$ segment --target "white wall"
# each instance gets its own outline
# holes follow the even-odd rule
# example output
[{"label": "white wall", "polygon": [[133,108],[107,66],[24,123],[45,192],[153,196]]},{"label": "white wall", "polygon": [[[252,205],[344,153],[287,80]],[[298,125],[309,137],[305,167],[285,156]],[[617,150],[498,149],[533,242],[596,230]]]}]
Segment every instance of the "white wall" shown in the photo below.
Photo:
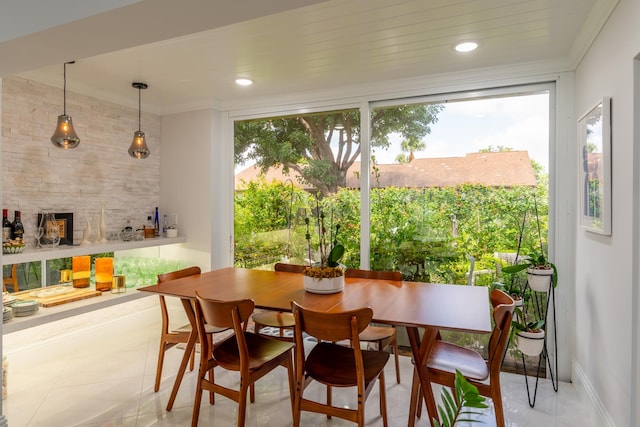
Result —
[{"label": "white wall", "polygon": [[638,308],[632,299],[632,287],[639,285],[633,281],[631,264],[638,256],[632,253],[633,229],[632,202],[635,196],[632,191],[632,175],[638,165],[633,163],[634,153],[633,136],[633,59],[640,50],[640,34],[637,30],[640,13],[640,2],[633,0],[622,0],[576,70],[575,116],[579,117],[605,96],[612,96],[612,236],[601,236],[576,229],[576,368],[583,372],[589,387],[594,389],[611,419],[618,426],[631,426],[636,408],[631,399],[632,383],[632,358],[637,350],[632,345],[632,311]]},{"label": "white wall", "polygon": [[[34,237],[38,213],[47,208],[54,212],[74,212],[74,242],[80,242],[86,223],[83,216],[85,211],[95,233],[98,229],[101,201],[105,202],[105,223],[107,231],[120,231],[130,219],[133,226],[141,226],[159,202],[160,154],[160,116],[142,112],[141,129],[145,132],[151,155],[145,160],[132,159],[127,152],[133,138],[133,132],[138,129],[138,110],[67,91],[67,112],[73,119],[75,129],[82,142],[76,149],[64,150],[53,146],[50,139],[57,122],[57,115],[62,114],[63,90],[17,77],[2,79],[2,207],[9,209],[9,217],[13,218],[13,210],[21,210],[26,237]],[[136,97],[137,93],[132,90],[131,97]]]},{"label": "white wall", "polygon": [[[162,256],[169,256],[175,259],[184,260],[199,266],[205,271],[211,269],[212,191],[212,150],[214,134],[214,121],[216,114],[214,110],[202,110],[192,112],[163,116],[161,121],[162,141],[162,150],[160,182],[160,211],[177,213],[178,219],[178,235],[187,237],[187,242],[180,248],[163,250]],[[175,253],[169,253],[173,249]]]}]

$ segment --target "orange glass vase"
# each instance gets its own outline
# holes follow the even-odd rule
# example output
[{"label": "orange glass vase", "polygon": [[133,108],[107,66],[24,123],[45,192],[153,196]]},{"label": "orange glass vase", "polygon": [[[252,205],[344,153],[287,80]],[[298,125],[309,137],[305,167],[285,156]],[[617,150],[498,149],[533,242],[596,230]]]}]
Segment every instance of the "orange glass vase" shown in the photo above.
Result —
[{"label": "orange glass vase", "polygon": [[110,291],[112,286],[113,268],[113,257],[103,257],[101,258],[95,258],[95,268],[96,290],[101,292]]},{"label": "orange glass vase", "polygon": [[85,288],[89,287],[90,283],[91,263],[91,256],[73,256],[72,259],[72,266],[73,288]]}]

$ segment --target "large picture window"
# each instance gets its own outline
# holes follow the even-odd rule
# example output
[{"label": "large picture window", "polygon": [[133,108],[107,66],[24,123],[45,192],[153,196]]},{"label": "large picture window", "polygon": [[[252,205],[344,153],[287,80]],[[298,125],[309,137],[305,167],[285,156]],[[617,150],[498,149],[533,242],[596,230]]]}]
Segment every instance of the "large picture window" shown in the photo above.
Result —
[{"label": "large picture window", "polygon": [[[515,253],[528,254],[541,244],[547,245],[548,210],[549,90],[540,87],[517,90],[371,103],[370,110],[336,110],[304,114],[236,121],[234,128],[235,156],[235,266],[252,268],[271,268],[275,262],[309,264],[317,261],[317,231],[321,221],[331,237],[345,246],[346,251],[342,263],[347,266],[386,270],[401,270],[406,280],[489,285],[500,275],[500,262],[507,262]],[[369,118],[365,132],[360,121]],[[534,205],[540,227],[540,234],[534,217]]]}]

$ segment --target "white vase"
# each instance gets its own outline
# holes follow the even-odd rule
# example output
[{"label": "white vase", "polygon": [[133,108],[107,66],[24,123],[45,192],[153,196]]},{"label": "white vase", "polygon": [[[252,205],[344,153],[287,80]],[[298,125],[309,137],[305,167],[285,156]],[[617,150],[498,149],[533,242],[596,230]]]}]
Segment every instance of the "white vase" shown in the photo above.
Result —
[{"label": "white vase", "polygon": [[340,276],[332,278],[316,278],[307,276],[303,276],[303,282],[305,290],[312,293],[321,294],[330,294],[337,293],[342,291],[344,287],[344,276]]},{"label": "white vase", "polygon": [[99,236],[98,241],[101,242],[106,242],[107,240],[107,236],[105,223],[104,210],[104,201],[101,202],[101,206],[100,221],[98,227]]},{"label": "white vase", "polygon": [[546,269],[534,268],[528,268],[527,270],[529,287],[534,291],[541,292],[547,292],[550,287],[554,270],[551,268]]},{"label": "white vase", "polygon": [[542,352],[544,345],[545,339],[544,341],[545,334],[544,330],[537,332],[516,331],[517,346],[520,351],[524,354],[530,356],[537,356]]}]

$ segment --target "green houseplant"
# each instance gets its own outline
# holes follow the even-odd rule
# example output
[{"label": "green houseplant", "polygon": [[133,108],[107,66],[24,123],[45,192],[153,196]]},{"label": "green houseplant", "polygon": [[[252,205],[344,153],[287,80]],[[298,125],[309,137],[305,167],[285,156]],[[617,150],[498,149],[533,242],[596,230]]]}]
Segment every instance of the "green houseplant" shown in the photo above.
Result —
[{"label": "green houseplant", "polygon": [[557,285],[558,275],[556,265],[548,261],[545,257],[543,253],[538,254],[534,254],[521,258],[522,262],[509,266],[503,267],[502,272],[510,274],[515,274],[526,269],[528,276],[529,285],[533,290],[546,292],[549,288],[550,283],[555,288]]},{"label": "green houseplant", "polygon": [[466,408],[483,409],[489,407],[484,403],[486,398],[479,394],[477,387],[467,381],[460,371],[456,370],[454,385],[454,391],[453,396],[447,387],[442,388],[442,399],[443,405],[438,405],[438,411],[441,421],[432,417],[432,427],[453,427],[459,422],[465,422],[472,423],[481,421],[469,418],[470,415],[480,415],[481,413],[477,411],[469,410]]},{"label": "green houseplant", "polygon": [[[335,233],[327,237],[327,230],[325,226],[325,217],[324,213],[320,211],[318,215],[318,249],[319,261],[314,263],[312,259],[310,224],[309,218],[305,218],[305,223],[307,228],[305,237],[307,241],[307,248],[310,265],[303,271],[305,289],[310,292],[317,293],[333,293],[342,291],[344,287],[344,271],[339,262],[344,255],[345,249],[343,245],[338,242],[337,238],[340,228],[339,223],[335,227]],[[329,230],[334,230],[331,226]]]},{"label": "green houseplant", "polygon": [[520,308],[516,308],[513,312],[517,319],[512,322],[512,332],[515,336],[518,349],[524,354],[528,356],[538,356],[544,347],[545,332],[543,328],[545,324],[545,320],[537,320],[525,322],[523,314]]},{"label": "green houseplant", "polygon": [[[515,274],[526,269],[528,277],[528,283],[530,288],[535,291],[542,292],[548,292],[551,283],[555,289],[557,285],[558,277],[558,273],[556,265],[549,261],[544,253],[544,248],[542,240],[541,229],[536,199],[534,198],[534,208],[540,251],[521,258],[519,263],[517,256],[515,265],[504,267],[502,271],[509,274]],[[518,249],[518,254],[520,251],[520,247],[523,237],[524,224],[526,217],[526,213],[523,217],[523,223],[520,231]]]}]

